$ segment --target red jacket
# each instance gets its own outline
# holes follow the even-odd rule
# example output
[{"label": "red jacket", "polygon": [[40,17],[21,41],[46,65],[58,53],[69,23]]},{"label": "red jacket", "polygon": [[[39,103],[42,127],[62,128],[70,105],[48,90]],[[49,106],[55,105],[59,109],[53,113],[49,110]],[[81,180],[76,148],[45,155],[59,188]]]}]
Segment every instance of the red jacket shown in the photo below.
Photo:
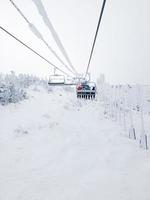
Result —
[{"label": "red jacket", "polygon": [[77,90],[82,90],[83,88],[83,86],[81,85],[77,85],[76,89],[77,87]]}]

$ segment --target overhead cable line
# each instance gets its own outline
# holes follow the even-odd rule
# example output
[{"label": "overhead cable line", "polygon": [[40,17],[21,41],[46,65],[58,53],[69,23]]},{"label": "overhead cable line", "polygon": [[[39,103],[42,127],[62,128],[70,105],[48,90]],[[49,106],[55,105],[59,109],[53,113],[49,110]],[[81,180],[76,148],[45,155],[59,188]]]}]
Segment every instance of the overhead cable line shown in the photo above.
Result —
[{"label": "overhead cable line", "polygon": [[30,23],[23,13],[21,11],[12,0],[9,1],[12,3],[12,4],[17,10],[21,15],[27,23]]},{"label": "overhead cable line", "polygon": [[39,13],[42,17],[43,20],[45,24],[48,28],[52,35],[55,41],[61,52],[65,58],[69,65],[76,74],[77,72],[72,63],[64,47],[64,46],[61,41],[56,31],[49,18],[47,13],[41,0],[32,0],[37,8],[37,9]]},{"label": "overhead cable line", "polygon": [[98,34],[98,33],[100,26],[103,14],[106,2],[106,0],[104,0],[102,6],[100,14],[98,23],[95,35],[92,47],[89,60],[88,63],[86,71],[85,76],[86,77],[88,73],[91,61],[94,49]]},{"label": "overhead cable line", "polygon": [[36,51],[27,45],[19,39],[4,28],[1,26],[0,25],[0,29],[6,33],[17,41],[31,51],[42,59],[46,62],[51,66],[58,70],[64,74],[68,76],[71,76],[69,74],[62,70],[51,62]]},{"label": "overhead cable line", "polygon": [[62,60],[58,55],[46,41],[43,36],[40,32],[36,27],[34,24],[30,23],[30,22],[27,18],[19,8],[13,0],[9,0],[15,8],[24,19],[28,24],[29,27],[33,34],[36,35],[37,38],[41,40],[42,40],[42,41],[48,48],[51,52],[61,63],[61,65],[62,63],[64,67],[68,69],[71,73],[75,74]]}]

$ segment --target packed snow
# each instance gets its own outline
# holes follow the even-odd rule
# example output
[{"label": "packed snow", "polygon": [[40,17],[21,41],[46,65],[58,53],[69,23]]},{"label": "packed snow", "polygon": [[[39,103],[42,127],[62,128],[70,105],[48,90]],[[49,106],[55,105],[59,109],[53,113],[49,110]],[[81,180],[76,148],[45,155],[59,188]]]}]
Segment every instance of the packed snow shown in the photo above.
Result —
[{"label": "packed snow", "polygon": [[139,142],[128,139],[128,135],[119,124],[109,119],[109,117],[106,113],[104,103],[98,98],[92,101],[76,98],[74,87],[57,87],[46,89],[42,87],[33,85],[28,90],[28,98],[16,104],[9,104],[6,106],[0,106],[0,119],[1,123],[0,140],[0,200],[47,200],[51,199],[56,200],[90,200],[92,199],[97,200],[101,199],[106,200],[150,200],[150,192],[149,188],[150,182],[150,152],[139,147]]}]

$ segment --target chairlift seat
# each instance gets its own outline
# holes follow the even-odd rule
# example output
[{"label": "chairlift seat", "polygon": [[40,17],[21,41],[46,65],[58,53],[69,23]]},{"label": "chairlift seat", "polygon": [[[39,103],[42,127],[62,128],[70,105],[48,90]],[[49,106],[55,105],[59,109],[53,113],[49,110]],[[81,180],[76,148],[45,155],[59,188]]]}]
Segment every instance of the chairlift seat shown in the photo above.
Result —
[{"label": "chairlift seat", "polygon": [[92,82],[87,82],[85,83],[81,83],[76,86],[77,99],[78,98],[93,99],[94,99],[96,95],[96,84]]},{"label": "chairlift seat", "polygon": [[65,83],[65,76],[61,75],[52,75],[49,77],[49,81],[48,84],[51,85],[64,85]]}]

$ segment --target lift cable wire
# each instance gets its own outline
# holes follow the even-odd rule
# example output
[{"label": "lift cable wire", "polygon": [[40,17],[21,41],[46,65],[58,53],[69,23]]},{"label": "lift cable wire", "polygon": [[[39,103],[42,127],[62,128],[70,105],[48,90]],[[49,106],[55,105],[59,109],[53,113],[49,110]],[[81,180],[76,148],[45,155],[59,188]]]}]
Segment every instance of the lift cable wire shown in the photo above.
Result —
[{"label": "lift cable wire", "polygon": [[64,47],[64,46],[61,41],[60,38],[57,33],[53,25],[50,20],[45,8],[41,0],[32,0],[36,7],[43,20],[43,21],[48,28],[55,41],[61,52],[64,57],[68,63],[69,65],[76,74],[77,74],[77,72],[72,63],[67,53],[65,48]]},{"label": "lift cable wire", "polygon": [[102,18],[105,6],[106,2],[106,0],[104,0],[102,6],[99,19],[97,27],[96,32],[93,43],[91,51],[90,56],[87,67],[85,75],[85,79],[88,73],[91,61],[94,49],[97,38],[97,37],[99,30]]},{"label": "lift cable wire", "polygon": [[30,23],[23,13],[21,11],[17,6],[12,0],[9,1],[12,3],[12,4],[21,15],[28,24],[30,24]]},{"label": "lift cable wire", "polygon": [[53,67],[58,70],[64,74],[68,76],[71,76],[69,74],[62,70],[58,67],[52,63],[40,54],[36,51],[34,50],[19,39],[4,28],[1,26],[0,25],[0,29],[6,33],[20,43],[28,49],[38,56]]},{"label": "lift cable wire", "polygon": [[19,8],[14,2],[15,1],[11,0],[10,1],[15,8],[24,19],[28,24],[30,29],[37,38],[38,36],[38,39],[42,40],[42,41],[48,48],[51,52],[61,63],[66,68],[73,74],[74,74],[76,73],[72,71],[62,60],[58,55],[46,41],[43,37],[43,36],[40,32],[36,27],[36,26],[31,23],[30,22],[25,16],[21,10]]}]

